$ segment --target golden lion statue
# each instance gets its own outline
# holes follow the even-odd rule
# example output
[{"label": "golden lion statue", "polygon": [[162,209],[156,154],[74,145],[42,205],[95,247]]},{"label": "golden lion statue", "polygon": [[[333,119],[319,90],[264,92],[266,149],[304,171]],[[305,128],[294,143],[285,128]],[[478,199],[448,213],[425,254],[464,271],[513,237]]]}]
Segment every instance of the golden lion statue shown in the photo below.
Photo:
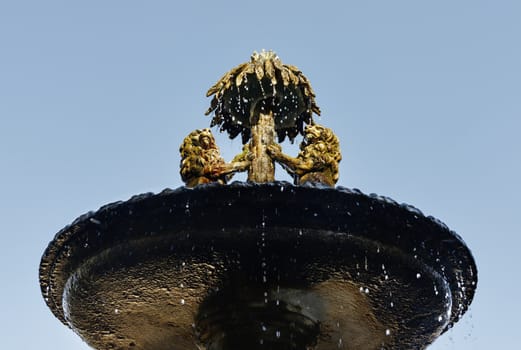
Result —
[{"label": "golden lion statue", "polygon": [[278,144],[273,144],[268,146],[267,150],[271,157],[285,168],[290,174],[294,176],[295,184],[302,184],[308,182],[321,183],[333,187],[337,182],[339,175],[339,169],[338,165],[341,160],[340,148],[338,139],[331,129],[325,127],[317,124],[311,124],[305,127],[305,135],[304,139],[300,145],[300,151],[296,158],[291,157],[282,153],[281,148]]},{"label": "golden lion statue", "polygon": [[181,156],[180,174],[187,187],[193,187],[199,184],[215,182],[224,184],[232,177],[235,172],[246,170],[250,164],[249,160],[245,159],[228,163],[221,157],[219,149],[215,142],[215,139],[209,128],[198,129],[190,133],[183,141],[179,149]]}]

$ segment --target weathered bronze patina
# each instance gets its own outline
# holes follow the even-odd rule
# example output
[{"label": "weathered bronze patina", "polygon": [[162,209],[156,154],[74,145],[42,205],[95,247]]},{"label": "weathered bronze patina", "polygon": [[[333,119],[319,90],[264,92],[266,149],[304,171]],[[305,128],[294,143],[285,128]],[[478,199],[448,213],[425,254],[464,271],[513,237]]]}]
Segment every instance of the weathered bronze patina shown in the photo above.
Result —
[{"label": "weathered bronze patina", "polygon": [[[275,161],[279,162],[295,178],[295,184],[311,182],[334,186],[338,179],[338,164],[341,159],[339,143],[337,138],[330,129],[314,124],[312,117],[313,113],[320,114],[320,110],[315,101],[315,95],[308,80],[297,67],[283,64],[277,55],[271,51],[251,55],[251,61],[240,65],[229,71],[207,92],[207,96],[213,96],[210,107],[205,114],[215,113],[210,126],[219,126],[221,131],[226,131],[232,139],[240,133],[245,146],[242,153],[235,157],[230,166],[223,166],[224,162],[214,151],[204,149],[200,154],[207,155],[220,161],[197,160],[198,155],[191,157],[194,143],[192,133],[185,140],[180,148],[182,163],[181,175],[187,186],[193,187],[198,184],[212,182],[225,183],[235,172],[248,170],[248,182],[262,183],[275,181]],[[296,158],[283,154],[280,145],[275,142],[276,134],[280,143],[288,136],[291,141],[299,134],[305,134],[305,139],[301,145],[301,151]],[[208,167],[202,166],[203,161]]]},{"label": "weathered bronze patina", "polygon": [[213,112],[212,126],[220,126],[221,131],[226,131],[231,138],[235,138],[238,134],[242,134],[243,144],[250,139],[252,126],[259,123],[259,116],[261,112],[265,114],[271,112],[274,120],[274,128],[281,142],[287,136],[291,139],[303,132],[304,124],[311,124],[313,112],[320,115],[320,110],[315,101],[315,95],[309,81],[296,66],[283,64],[278,56],[273,51],[263,52],[251,55],[251,61],[241,64],[228,72],[213,86],[207,91],[207,96],[213,96],[210,108],[206,111],[207,115]]},{"label": "weathered bronze patina", "polygon": [[[297,67],[283,64],[277,55],[273,51],[263,52],[251,55],[251,61],[242,64],[227,72],[217,83],[208,90],[207,96],[213,96],[210,107],[205,114],[215,113],[211,125],[220,127],[220,131],[226,131],[232,139],[240,133],[244,144],[250,140],[248,149],[251,154],[251,161],[248,171],[248,181],[261,183],[274,181],[275,177],[274,159],[267,151],[268,147],[276,148],[275,138],[278,134],[278,141],[282,142],[287,136],[292,140],[299,134],[304,134],[304,124],[309,124],[313,122],[312,113],[320,114],[320,110],[315,101],[315,95],[308,80]],[[277,152],[278,160],[282,162],[281,154]]]},{"label": "weathered bronze patina", "polygon": [[303,184],[308,182],[324,184],[330,186],[335,186],[339,176],[338,165],[341,159],[340,149],[338,139],[331,129],[316,124],[312,124],[305,127],[305,138],[300,145],[300,151],[297,157],[293,158],[281,152],[281,148],[277,145],[270,145],[267,150],[271,157],[282,165],[288,172],[294,176],[295,184]]},{"label": "weathered bronze patina", "polygon": [[200,184],[215,182],[225,184],[235,171],[244,171],[250,165],[250,161],[245,157],[239,161],[234,161],[231,163],[226,163],[220,155],[219,149],[215,142],[214,136],[208,128],[204,129],[198,129],[190,133],[184,140],[180,148],[181,157],[180,172],[182,179],[188,187],[193,187]]}]

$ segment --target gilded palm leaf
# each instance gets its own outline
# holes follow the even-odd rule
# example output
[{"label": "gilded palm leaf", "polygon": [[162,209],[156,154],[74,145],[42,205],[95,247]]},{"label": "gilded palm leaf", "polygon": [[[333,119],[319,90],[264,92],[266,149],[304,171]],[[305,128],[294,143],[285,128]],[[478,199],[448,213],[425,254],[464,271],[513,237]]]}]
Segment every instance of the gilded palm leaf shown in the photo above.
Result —
[{"label": "gilded palm leaf", "polygon": [[259,114],[272,112],[275,122],[275,130],[281,142],[287,136],[292,140],[298,133],[303,134],[304,124],[312,123],[312,113],[320,114],[320,110],[315,101],[315,95],[308,80],[297,67],[283,64],[276,54],[272,51],[259,53],[254,52],[250,61],[242,64],[229,71],[213,86],[207,92],[208,97],[213,95],[210,108],[206,111],[206,115],[215,112],[210,126],[220,126],[220,130],[228,132],[230,138],[235,138],[238,134],[242,134],[243,144],[249,140],[251,126],[257,123],[255,119]]}]

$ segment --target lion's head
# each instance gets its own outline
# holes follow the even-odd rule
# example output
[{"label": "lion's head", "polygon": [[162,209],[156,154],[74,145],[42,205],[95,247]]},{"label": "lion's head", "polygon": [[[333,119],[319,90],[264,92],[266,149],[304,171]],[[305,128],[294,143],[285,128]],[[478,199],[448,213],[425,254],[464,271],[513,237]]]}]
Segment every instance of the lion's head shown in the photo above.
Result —
[{"label": "lion's head", "polygon": [[205,129],[199,129],[195,130],[185,137],[179,149],[181,156],[180,173],[182,179],[188,187],[192,187],[198,184],[204,183],[215,182],[226,183],[225,175],[221,175],[215,170],[225,163],[216,144],[215,139],[209,128]]},{"label": "lion's head", "polygon": [[218,148],[216,144],[215,139],[210,129],[206,128],[204,129],[198,129],[193,131],[187,136],[185,138],[179,150],[182,158],[184,158],[195,155],[200,155],[206,151],[211,150],[217,150]]},{"label": "lion's head", "polygon": [[[305,132],[305,136],[304,140],[301,145],[301,149],[309,149],[309,147],[314,147],[319,146],[321,152],[325,152],[338,162],[341,160],[341,156],[339,143],[338,139],[331,129],[325,127],[317,124],[306,125]],[[318,148],[315,152],[319,152]]]},{"label": "lion's head", "polygon": [[304,160],[312,159],[315,164],[321,164],[318,166],[328,173],[332,183],[334,184],[338,180],[339,172],[339,163],[342,158],[338,139],[331,129],[325,127],[317,124],[313,124],[306,126],[304,139],[300,146],[301,151],[297,157]]}]

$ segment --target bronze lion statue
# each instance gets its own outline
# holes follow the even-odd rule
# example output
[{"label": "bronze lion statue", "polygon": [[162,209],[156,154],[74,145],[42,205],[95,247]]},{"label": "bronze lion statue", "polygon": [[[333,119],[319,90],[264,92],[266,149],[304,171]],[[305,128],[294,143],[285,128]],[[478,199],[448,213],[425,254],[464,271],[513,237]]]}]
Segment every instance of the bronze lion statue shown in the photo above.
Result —
[{"label": "bronze lion statue", "polygon": [[181,155],[180,174],[187,187],[193,187],[200,184],[215,182],[224,184],[232,177],[235,172],[247,170],[250,162],[246,159],[239,161],[228,163],[221,157],[220,152],[213,135],[209,128],[195,130],[185,137],[179,149]]},{"label": "bronze lion statue", "polygon": [[339,163],[342,158],[338,139],[331,129],[325,127],[317,124],[311,124],[305,127],[305,135],[304,139],[300,145],[300,151],[296,158],[283,154],[280,146],[276,144],[269,145],[267,150],[271,157],[285,168],[294,178],[296,184],[302,184],[307,182],[320,183],[334,187],[339,177]]}]

